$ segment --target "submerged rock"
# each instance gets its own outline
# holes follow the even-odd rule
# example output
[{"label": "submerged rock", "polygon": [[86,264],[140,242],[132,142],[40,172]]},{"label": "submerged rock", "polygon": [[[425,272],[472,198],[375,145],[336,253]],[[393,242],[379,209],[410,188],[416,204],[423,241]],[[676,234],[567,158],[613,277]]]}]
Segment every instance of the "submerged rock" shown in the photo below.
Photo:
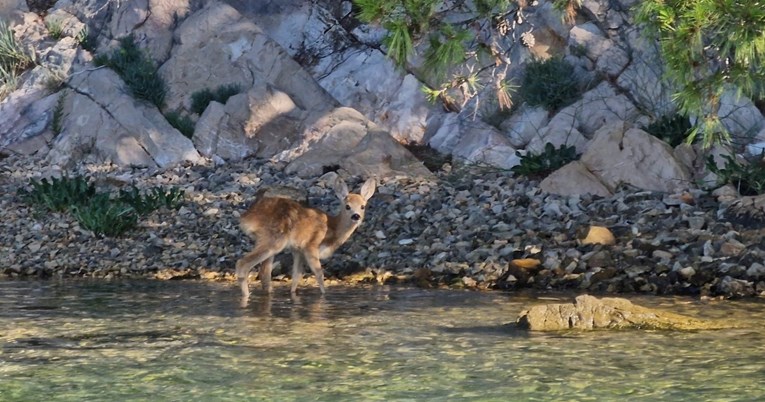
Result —
[{"label": "submerged rock", "polygon": [[554,331],[574,329],[581,330],[604,329],[631,329],[697,330],[708,329],[721,329],[735,327],[730,323],[720,321],[704,320],[636,305],[628,300],[621,298],[605,298],[599,299],[589,295],[577,296],[574,303],[552,304],[534,306],[521,312],[516,322],[519,327],[535,331]]}]

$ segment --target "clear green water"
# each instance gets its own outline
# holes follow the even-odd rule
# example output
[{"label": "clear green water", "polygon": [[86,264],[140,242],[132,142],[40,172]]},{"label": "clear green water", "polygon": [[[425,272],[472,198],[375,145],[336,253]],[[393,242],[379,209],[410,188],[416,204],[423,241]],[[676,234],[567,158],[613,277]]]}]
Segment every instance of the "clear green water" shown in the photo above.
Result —
[{"label": "clear green water", "polygon": [[508,294],[392,288],[329,288],[327,297],[319,298],[316,288],[306,288],[300,299],[292,300],[283,286],[269,299],[256,290],[249,305],[241,307],[236,285],[204,282],[102,281],[0,281],[0,401],[185,401],[390,400],[563,401],[765,401],[765,305],[760,301],[729,301],[704,304],[689,298],[632,298],[636,303],[709,318],[727,317],[753,323],[750,329],[695,332],[609,331],[556,334],[527,333],[508,325],[526,305],[555,301]]}]

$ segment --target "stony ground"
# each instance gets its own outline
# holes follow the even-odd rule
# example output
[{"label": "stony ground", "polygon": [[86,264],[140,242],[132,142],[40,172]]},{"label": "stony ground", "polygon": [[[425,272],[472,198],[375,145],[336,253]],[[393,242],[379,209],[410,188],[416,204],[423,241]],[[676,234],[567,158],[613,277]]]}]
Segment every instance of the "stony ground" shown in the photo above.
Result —
[{"label": "stony ground", "polygon": [[[717,197],[696,189],[682,194],[666,194],[625,188],[611,198],[551,196],[540,192],[537,182],[514,178],[509,172],[476,168],[451,168],[447,165],[431,179],[393,178],[382,181],[369,204],[365,222],[349,242],[324,264],[330,283],[387,282],[410,282],[423,286],[488,289],[571,289],[596,293],[687,294],[705,296],[765,296],[765,245],[757,214],[750,214],[740,205],[736,216],[729,207],[743,203],[727,191],[716,191]],[[252,244],[238,229],[238,217],[261,187],[277,184],[306,189],[311,205],[334,211],[337,207],[327,176],[307,180],[284,176],[279,166],[252,159],[234,164],[178,167],[159,172],[87,164],[67,174],[88,174],[101,189],[115,189],[132,184],[142,187],[175,186],[185,190],[185,201],[179,210],[158,210],[142,220],[138,229],[118,238],[100,238],[85,230],[67,213],[48,213],[24,203],[16,193],[33,178],[59,173],[40,162],[11,156],[0,161],[0,274],[9,277],[129,277],[233,279],[234,263]],[[607,227],[616,237],[616,245],[583,244],[582,239],[591,225]],[[273,277],[284,280],[290,264],[287,256],[277,261]],[[344,177],[356,191],[361,179]],[[529,265],[528,258],[540,261]],[[756,207],[750,199],[748,209]]]}]

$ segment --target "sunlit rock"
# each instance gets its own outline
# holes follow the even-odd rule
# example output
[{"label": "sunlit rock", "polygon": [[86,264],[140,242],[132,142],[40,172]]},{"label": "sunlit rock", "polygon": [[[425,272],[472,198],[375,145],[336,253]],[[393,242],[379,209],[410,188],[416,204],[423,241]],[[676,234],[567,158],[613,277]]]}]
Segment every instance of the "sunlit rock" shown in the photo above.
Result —
[{"label": "sunlit rock", "polygon": [[696,330],[733,328],[733,324],[722,321],[704,320],[640,306],[622,298],[604,298],[600,299],[587,295],[577,296],[574,303],[551,304],[533,306],[521,312],[516,322],[519,327],[534,331],[589,330],[600,329]]}]

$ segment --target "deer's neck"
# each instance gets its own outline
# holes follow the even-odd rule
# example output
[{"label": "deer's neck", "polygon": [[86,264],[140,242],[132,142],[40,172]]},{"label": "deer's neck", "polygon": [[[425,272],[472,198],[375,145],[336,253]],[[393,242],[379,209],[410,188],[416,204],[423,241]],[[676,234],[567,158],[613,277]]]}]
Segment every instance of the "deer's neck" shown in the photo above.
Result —
[{"label": "deer's neck", "polygon": [[334,216],[329,216],[327,224],[328,227],[327,232],[320,246],[320,258],[327,258],[333,254],[335,250],[347,241],[356,229],[359,222],[355,222],[341,214]]}]

